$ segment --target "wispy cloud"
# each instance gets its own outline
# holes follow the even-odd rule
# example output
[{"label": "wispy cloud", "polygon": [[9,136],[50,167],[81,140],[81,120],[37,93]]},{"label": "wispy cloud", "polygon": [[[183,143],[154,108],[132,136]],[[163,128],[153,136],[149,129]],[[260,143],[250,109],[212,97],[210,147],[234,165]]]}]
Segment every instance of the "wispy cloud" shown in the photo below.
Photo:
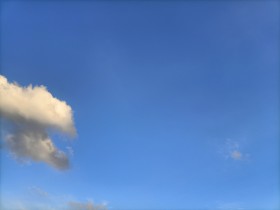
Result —
[{"label": "wispy cloud", "polygon": [[243,156],[243,155],[240,151],[236,150],[232,151],[231,150],[230,156],[232,159],[237,160],[242,160]]},{"label": "wispy cloud", "polygon": [[107,210],[108,208],[106,202],[100,203],[95,203],[91,200],[80,200],[70,195],[60,194],[56,194],[50,193],[40,187],[36,186],[32,186],[27,189],[26,193],[20,197],[14,195],[9,195],[9,197],[5,196],[5,193],[3,194],[1,203],[0,204],[0,208],[4,210],[61,210]]},{"label": "wispy cloud", "polygon": [[72,156],[74,155],[74,151],[72,147],[68,146],[66,148],[69,155]]},{"label": "wispy cloud", "polygon": [[217,209],[218,210],[242,210],[244,209],[241,204],[240,202],[218,202]]},{"label": "wispy cloud", "polygon": [[34,195],[38,196],[39,197],[45,198],[49,198],[50,194],[49,196],[49,193],[36,186],[33,186],[29,188],[30,192]]},{"label": "wispy cloud", "polygon": [[235,161],[237,161],[248,160],[250,155],[242,150],[238,141],[235,141],[231,139],[227,139],[224,146],[222,148],[222,153],[226,159],[231,159]]},{"label": "wispy cloud", "polygon": [[70,201],[68,204],[69,210],[107,210],[107,208],[106,204],[94,204],[94,203],[90,201],[86,202],[82,202]]},{"label": "wispy cloud", "polygon": [[0,116],[6,120],[12,125],[4,139],[5,145],[18,160],[31,160],[40,162],[44,162],[58,169],[67,169],[69,166],[69,161],[67,156],[64,152],[57,149],[52,140],[48,134],[48,130],[58,131],[71,136],[75,136],[76,132],[73,119],[73,112],[71,108],[67,103],[56,98],[43,86],[34,86],[22,87],[15,83],[10,83],[5,77],[0,75]]}]

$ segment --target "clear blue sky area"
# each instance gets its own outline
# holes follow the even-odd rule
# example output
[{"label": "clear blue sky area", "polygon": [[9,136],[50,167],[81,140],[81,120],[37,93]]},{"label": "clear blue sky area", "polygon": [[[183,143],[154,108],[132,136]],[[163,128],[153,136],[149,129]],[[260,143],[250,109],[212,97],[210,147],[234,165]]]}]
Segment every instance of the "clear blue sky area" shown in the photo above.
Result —
[{"label": "clear blue sky area", "polygon": [[[241,209],[246,210],[260,208],[268,210],[279,208],[279,57],[279,1],[133,1],[80,1],[7,1],[1,3],[1,74],[21,85],[44,85],[56,97],[67,102],[74,111],[74,119],[78,137],[71,141],[62,135],[52,134],[57,147],[66,152],[68,147],[72,147],[71,168],[66,171],[58,171],[42,163],[23,164],[14,160],[6,150],[1,150],[1,192],[2,202],[32,202],[39,199],[28,196],[26,192],[31,186],[35,186],[53,195],[84,201],[91,199],[97,203],[108,202],[108,209]],[[55,209],[59,209],[59,201],[51,203]]]}]

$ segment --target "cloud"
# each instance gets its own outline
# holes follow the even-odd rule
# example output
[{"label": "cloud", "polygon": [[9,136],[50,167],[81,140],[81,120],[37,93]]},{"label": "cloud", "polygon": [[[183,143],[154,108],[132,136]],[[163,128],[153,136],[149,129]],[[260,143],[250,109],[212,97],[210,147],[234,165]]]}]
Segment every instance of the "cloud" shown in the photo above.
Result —
[{"label": "cloud", "polygon": [[67,103],[56,98],[43,86],[34,86],[30,85],[26,87],[22,87],[15,83],[9,83],[5,77],[0,75],[0,116],[6,120],[12,125],[4,139],[5,145],[18,160],[31,160],[39,162],[44,162],[58,169],[67,169],[69,166],[69,162],[68,158],[64,152],[57,149],[48,134],[49,130],[61,132],[70,136],[75,136],[76,132],[73,119],[73,112],[71,108]]},{"label": "cloud", "polygon": [[54,204],[46,202],[38,202],[32,201],[34,202],[30,202],[23,200],[13,200],[15,201],[11,202],[2,203],[0,207],[4,210],[108,210],[107,206],[104,204],[93,204],[93,202],[83,202],[69,201],[68,203]]},{"label": "cloud", "polygon": [[32,186],[27,188],[24,194],[19,195],[18,193],[16,194],[3,193],[0,205],[0,209],[7,210],[18,210],[22,209],[23,210],[27,209],[30,210],[108,210],[107,204],[106,202],[100,203],[95,203],[90,200],[85,201],[81,201],[73,196],[68,194],[56,194],[50,193],[40,187],[36,186]]},{"label": "cloud", "polygon": [[224,148],[223,147],[222,151],[226,159],[230,159],[229,158],[236,161],[248,160],[249,156],[249,154],[248,153],[244,153],[241,149],[239,143],[236,141],[230,140],[232,139],[227,139]]},{"label": "cloud", "polygon": [[243,156],[243,155],[240,151],[236,150],[235,150],[231,152],[230,155],[231,158],[237,160],[241,160]]},{"label": "cloud", "polygon": [[29,190],[32,194],[38,196],[36,197],[49,198],[50,194],[49,196],[49,193],[40,188],[36,186],[33,186],[29,188]]},{"label": "cloud", "polygon": [[69,155],[72,156],[74,155],[74,151],[72,147],[68,146],[66,148]]},{"label": "cloud", "polygon": [[70,201],[68,204],[69,210],[107,210],[107,208],[106,204],[102,204],[96,205],[92,203],[94,202],[87,202],[81,203],[83,202]]},{"label": "cloud", "polygon": [[237,202],[219,202],[219,203],[217,207],[218,210],[242,210],[245,208],[241,207],[242,206],[241,203]]}]

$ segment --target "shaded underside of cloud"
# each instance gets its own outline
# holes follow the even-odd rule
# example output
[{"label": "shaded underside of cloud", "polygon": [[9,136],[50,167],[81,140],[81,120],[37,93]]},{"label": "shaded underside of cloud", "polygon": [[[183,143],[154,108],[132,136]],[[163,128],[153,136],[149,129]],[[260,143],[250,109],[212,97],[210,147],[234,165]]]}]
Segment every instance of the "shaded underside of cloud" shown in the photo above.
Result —
[{"label": "shaded underside of cloud", "polygon": [[69,167],[69,160],[65,153],[57,149],[48,134],[48,130],[54,130],[71,136],[75,136],[76,132],[73,119],[73,112],[71,108],[67,103],[56,98],[43,86],[34,86],[22,87],[15,83],[10,83],[5,77],[0,75],[0,116],[9,122],[13,126],[9,130],[4,138],[5,145],[18,160],[31,160],[40,162],[44,162],[58,169],[65,169]]}]

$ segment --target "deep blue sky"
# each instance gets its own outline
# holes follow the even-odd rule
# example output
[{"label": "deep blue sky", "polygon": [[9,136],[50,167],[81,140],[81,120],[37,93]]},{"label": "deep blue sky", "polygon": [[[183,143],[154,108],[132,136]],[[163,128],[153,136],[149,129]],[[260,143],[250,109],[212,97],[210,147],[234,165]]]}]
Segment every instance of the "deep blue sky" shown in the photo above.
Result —
[{"label": "deep blue sky", "polygon": [[[90,198],[97,202],[108,201],[109,208],[156,208],[160,209],[205,208],[230,209],[230,207],[248,209],[257,207],[266,209],[279,207],[279,79],[279,2],[275,1],[198,1],[170,1],[136,2],[120,1],[94,2],[84,1],[58,2],[12,1],[2,2],[1,23],[1,74],[22,85],[45,85],[54,96],[65,101],[73,108],[78,137],[70,142],[61,136],[55,134],[54,139],[59,148],[65,151],[68,145],[75,151],[71,159],[72,168],[65,172],[59,172],[43,164],[21,165],[8,155],[8,151],[2,151],[1,190],[2,200],[24,200],[26,189],[34,185],[52,194],[69,196],[82,201]],[[230,156],[233,149],[231,144],[239,144],[238,150],[245,158],[237,159]]]}]

